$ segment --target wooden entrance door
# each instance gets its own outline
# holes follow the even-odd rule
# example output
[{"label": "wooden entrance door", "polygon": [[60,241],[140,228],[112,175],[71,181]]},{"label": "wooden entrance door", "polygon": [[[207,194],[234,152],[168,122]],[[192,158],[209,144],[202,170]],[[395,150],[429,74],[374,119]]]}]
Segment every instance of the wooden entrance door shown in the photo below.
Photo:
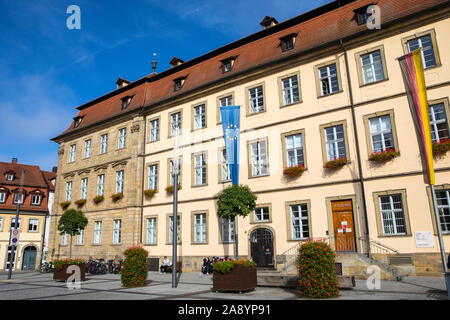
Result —
[{"label": "wooden entrance door", "polygon": [[34,270],[36,265],[36,260],[37,252],[35,247],[34,246],[30,246],[26,248],[25,247],[23,258],[22,270]]},{"label": "wooden entrance door", "polygon": [[273,246],[273,234],[269,229],[265,228],[259,228],[254,230],[251,234],[250,238],[251,246],[251,256],[257,267],[270,267],[268,268],[274,267]]},{"label": "wooden entrance door", "polygon": [[356,251],[355,238],[354,222],[353,215],[352,200],[345,200],[341,201],[332,201],[331,203],[333,220],[335,251]]}]

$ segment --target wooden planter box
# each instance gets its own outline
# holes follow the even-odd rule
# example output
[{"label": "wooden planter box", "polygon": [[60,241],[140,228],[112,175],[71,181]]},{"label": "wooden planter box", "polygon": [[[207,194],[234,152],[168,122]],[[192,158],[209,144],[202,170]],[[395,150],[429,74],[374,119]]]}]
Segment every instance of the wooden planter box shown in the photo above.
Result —
[{"label": "wooden planter box", "polygon": [[228,273],[224,274],[217,272],[213,272],[213,291],[229,291],[240,292],[254,290],[257,286],[257,275],[255,267],[249,267],[237,265]]},{"label": "wooden planter box", "polygon": [[[71,265],[65,265],[62,269],[58,271],[55,269],[53,273],[53,280],[58,281],[67,281],[67,279],[74,273],[67,273],[67,268]],[[80,274],[80,280],[83,281],[85,280],[86,267],[85,264],[82,264],[78,265],[80,268],[81,273]]]}]

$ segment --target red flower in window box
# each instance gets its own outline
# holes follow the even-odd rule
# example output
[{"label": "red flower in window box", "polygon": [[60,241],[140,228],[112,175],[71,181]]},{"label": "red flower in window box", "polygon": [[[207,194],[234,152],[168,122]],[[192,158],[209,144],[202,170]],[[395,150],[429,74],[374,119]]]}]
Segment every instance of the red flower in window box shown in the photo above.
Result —
[{"label": "red flower in window box", "polygon": [[123,193],[115,193],[117,194],[113,194],[111,197],[114,202],[115,202],[123,198],[124,194],[123,196]]},{"label": "red flower in window box", "polygon": [[64,211],[66,208],[67,210],[68,206],[72,203],[69,201],[64,201],[66,202],[61,202],[60,205]]},{"label": "red flower in window box", "polygon": [[296,177],[301,175],[306,169],[302,164],[298,164],[298,165],[284,168],[283,173],[285,175],[291,177]]},{"label": "red flower in window box", "polygon": [[446,154],[449,149],[450,151],[450,139],[442,139],[438,142],[434,142],[432,145],[432,148],[433,156],[442,156]]},{"label": "red flower in window box", "polygon": [[93,199],[94,203],[98,204],[99,203],[103,201],[104,200],[104,196],[103,195],[99,195],[97,196]]},{"label": "red flower in window box", "polygon": [[[174,186],[172,185],[170,185],[166,187],[165,191],[168,193],[173,193],[174,191]],[[181,190],[181,184],[178,184],[178,190]]]},{"label": "red flower in window box", "polygon": [[144,195],[148,198],[152,198],[155,194],[157,191],[157,189],[147,189],[149,190],[144,190]]},{"label": "red flower in window box", "polygon": [[372,152],[369,156],[369,160],[372,161],[379,161],[377,162],[387,161],[394,158],[399,156],[401,151],[390,148],[380,152]]},{"label": "red flower in window box", "polygon": [[74,203],[79,207],[81,207],[86,203],[86,199],[79,199],[78,201],[77,199]]},{"label": "red flower in window box", "polygon": [[332,169],[336,168],[341,167],[348,163],[348,159],[345,157],[339,157],[341,158],[336,158],[325,163],[325,167],[331,169]]}]

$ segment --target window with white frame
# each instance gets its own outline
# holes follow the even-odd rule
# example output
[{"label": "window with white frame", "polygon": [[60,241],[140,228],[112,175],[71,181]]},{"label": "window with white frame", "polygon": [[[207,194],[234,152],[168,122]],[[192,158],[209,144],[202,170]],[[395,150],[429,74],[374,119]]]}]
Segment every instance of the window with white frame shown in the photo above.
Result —
[{"label": "window with white frame", "polygon": [[373,83],[379,81],[384,80],[385,77],[384,72],[381,51],[377,50],[360,56],[361,66],[362,70],[363,82],[365,84]]},{"label": "window with white frame", "polygon": [[435,190],[436,196],[437,207],[439,214],[439,222],[441,230],[444,233],[450,233],[450,190],[446,189],[442,190]]},{"label": "window with white frame", "polygon": [[99,175],[98,176],[97,191],[97,195],[100,196],[104,195],[104,190],[105,178],[105,174],[101,174]]},{"label": "window with white frame", "polygon": [[206,170],[206,154],[202,153],[200,154],[194,155],[194,185],[197,186],[204,185],[207,183]]},{"label": "window with white frame", "polygon": [[100,150],[100,154],[105,154],[107,152],[108,138],[108,134],[103,134],[102,136],[101,134]]},{"label": "window with white frame", "polygon": [[32,194],[31,197],[31,205],[40,205],[41,203],[42,195],[36,194]]},{"label": "window with white frame", "polygon": [[411,52],[421,47],[422,47],[421,54],[424,69],[436,66],[436,58],[433,46],[431,34],[428,34],[423,36],[407,41],[408,52]]},{"label": "window with white frame", "polygon": [[156,244],[156,234],[157,230],[156,225],[156,218],[154,217],[150,218],[147,218],[146,221],[146,243],[149,244]]},{"label": "window with white frame", "polygon": [[3,230],[3,222],[4,218],[2,217],[0,217],[0,232],[4,231]]},{"label": "window with white frame", "polygon": [[[16,229],[15,227],[16,219],[14,216],[12,219],[11,217],[10,224],[10,229]],[[22,218],[19,218],[18,223],[17,229],[21,229],[22,222]]]},{"label": "window with white frame", "polygon": [[37,219],[29,219],[28,232],[38,232],[38,228],[39,220]]},{"label": "window with white frame", "polygon": [[337,68],[335,63],[319,68],[318,69],[321,96],[323,96],[331,94],[339,91],[339,85],[337,72]]},{"label": "window with white frame", "polygon": [[297,134],[289,135],[285,137],[286,155],[286,162],[287,167],[291,167],[300,165],[304,165],[304,156],[303,147],[302,132]]},{"label": "window with white frame", "polygon": [[293,76],[288,77],[281,80],[282,87],[283,105],[289,105],[300,101],[298,79],[297,75],[293,75]]},{"label": "window with white frame", "polygon": [[113,221],[113,244],[120,244],[121,242],[121,220],[119,219]]},{"label": "window with white frame", "polygon": [[385,116],[376,117],[369,119],[370,131],[371,138],[373,151],[378,152],[384,151],[388,149],[392,149],[395,148],[394,143],[390,115],[383,115]]},{"label": "window with white frame", "polygon": [[[173,243],[173,216],[170,216],[169,219],[169,243]],[[181,216],[177,215],[177,243],[180,243],[180,217]]]},{"label": "window with white frame", "polygon": [[249,98],[249,112],[250,114],[254,114],[259,113],[264,111],[264,103],[263,90],[263,86],[261,85],[256,87],[248,90]]},{"label": "window with white frame", "polygon": [[84,157],[85,159],[90,157],[91,149],[91,139],[89,139],[85,141],[84,148]]},{"label": "window with white frame", "polygon": [[206,109],[205,104],[200,105],[196,106],[195,105],[193,112],[194,112],[193,127],[194,130],[201,129],[206,127]]},{"label": "window with white frame", "polygon": [[77,245],[83,245],[84,243],[84,230],[80,229],[79,232],[79,234],[77,236]]},{"label": "window with white frame", "polygon": [[67,183],[66,181],[66,195],[65,197],[66,201],[70,201],[71,200],[72,186],[72,181],[68,181]]},{"label": "window with white frame", "polygon": [[159,138],[159,119],[154,119],[150,121],[150,128],[149,133],[150,131],[150,136],[149,138],[150,142],[157,141]]},{"label": "window with white frame", "polygon": [[68,235],[67,233],[63,233],[61,236],[61,245],[65,246],[66,244],[67,246],[67,241]]},{"label": "window with white frame", "polygon": [[151,190],[157,190],[158,186],[158,166],[157,164],[153,164],[148,166],[148,189]]},{"label": "window with white frame", "polygon": [[306,239],[310,237],[309,229],[308,212],[308,206],[305,202],[304,204],[295,204],[289,206],[290,212],[291,236],[292,240],[299,240]]},{"label": "window with white frame", "polygon": [[269,207],[258,207],[260,208],[256,208],[254,212],[254,222],[268,222],[270,218],[269,215]]},{"label": "window with white frame", "polygon": [[439,104],[429,105],[429,114],[431,134],[432,142],[439,142],[444,139],[449,139],[449,130],[446,113],[444,103],[437,103]]},{"label": "window with white frame", "polygon": [[344,133],[344,129],[343,124],[339,125],[328,127],[324,129],[325,139],[326,145],[327,161],[331,161],[340,158],[346,158],[346,151]]},{"label": "window with white frame", "polygon": [[379,196],[379,204],[381,217],[382,227],[384,235],[405,235],[407,231],[403,207],[402,194],[395,194],[393,195]]},{"label": "window with white frame", "polygon": [[6,175],[7,181],[13,181],[14,179],[14,175],[12,174],[8,174]]},{"label": "window with white frame", "polygon": [[123,193],[124,181],[124,171],[122,170],[116,172],[116,193]]},{"label": "window with white frame", "polygon": [[119,129],[118,145],[118,149],[120,149],[125,148],[126,144],[126,128],[121,128],[123,129]]},{"label": "window with white frame", "polygon": [[[223,97],[219,99],[219,105],[220,107],[225,106],[232,106],[234,102],[233,101],[233,97],[232,95],[228,95],[228,96]],[[219,115],[218,113],[219,122],[221,122],[221,113],[219,109],[218,111]]]},{"label": "window with white frame", "polygon": [[95,221],[94,226],[94,244],[98,245],[101,244],[101,239],[102,225],[102,221]]},{"label": "window with white frame", "polygon": [[76,145],[74,144],[70,146],[69,162],[73,162],[75,161]]},{"label": "window with white frame", "polygon": [[86,199],[87,197],[88,178],[83,178],[81,181],[81,194],[80,199]]},{"label": "window with white frame", "polygon": [[6,200],[6,193],[4,192],[0,192],[0,203],[4,203]]},{"label": "window with white frame", "polygon": [[23,204],[24,194],[22,193],[14,193],[13,202],[15,204]]},{"label": "window with white frame", "polygon": [[221,232],[222,242],[225,243],[230,243],[234,242],[234,219],[236,218],[220,218],[221,224]]},{"label": "window with white frame", "polygon": [[180,134],[181,126],[181,112],[177,112],[170,115],[170,130],[171,136],[176,136],[174,135]]},{"label": "window with white frame", "polygon": [[221,181],[224,182],[231,181],[231,175],[227,158],[226,148],[222,148],[219,153],[220,161],[220,173]]},{"label": "window with white frame", "polygon": [[207,239],[207,232],[206,227],[207,229],[206,218],[206,213],[197,213],[199,214],[194,214],[194,243],[206,243]]},{"label": "window with white frame", "polygon": [[268,173],[267,147],[267,143],[266,140],[257,141],[250,144],[250,148],[251,170],[251,176],[258,176],[267,175]]},{"label": "window with white frame", "polygon": [[169,183],[172,187],[174,184],[174,175],[176,171],[177,173],[177,181],[179,185],[181,181],[181,159],[178,159],[178,163],[176,167],[174,164],[174,160],[170,160],[169,163]]}]

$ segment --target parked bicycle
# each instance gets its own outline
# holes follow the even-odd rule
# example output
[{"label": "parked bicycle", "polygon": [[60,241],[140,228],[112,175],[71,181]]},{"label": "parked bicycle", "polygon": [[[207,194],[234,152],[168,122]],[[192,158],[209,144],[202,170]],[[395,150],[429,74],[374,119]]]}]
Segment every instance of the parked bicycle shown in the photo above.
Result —
[{"label": "parked bicycle", "polygon": [[53,272],[53,263],[51,262],[43,262],[40,267],[40,273],[48,273]]},{"label": "parked bicycle", "polygon": [[117,274],[120,273],[122,266],[123,260],[119,260],[118,262],[113,260],[108,260],[108,272],[111,273]]},{"label": "parked bicycle", "polygon": [[88,261],[89,267],[86,268],[90,274],[106,274],[107,270],[107,268],[103,258],[99,258],[101,259],[97,259],[97,261],[94,260],[90,260]]}]

